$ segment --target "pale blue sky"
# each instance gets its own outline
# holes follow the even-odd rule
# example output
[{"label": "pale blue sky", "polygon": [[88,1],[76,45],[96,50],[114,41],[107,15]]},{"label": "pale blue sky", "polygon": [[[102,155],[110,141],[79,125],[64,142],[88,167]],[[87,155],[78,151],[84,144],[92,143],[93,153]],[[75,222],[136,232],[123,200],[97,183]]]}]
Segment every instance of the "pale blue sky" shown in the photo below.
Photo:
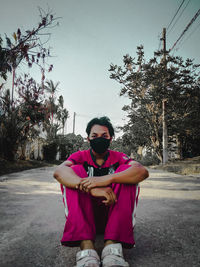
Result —
[{"label": "pale blue sky", "polygon": [[[120,85],[110,79],[108,70],[110,63],[118,64],[122,64],[123,55],[128,54],[135,56],[137,46],[143,43],[145,54],[147,59],[153,56],[153,52],[159,47],[159,35],[162,31],[162,28],[168,26],[182,0],[56,0],[19,0],[15,1],[11,0],[0,0],[0,32],[3,37],[5,32],[9,36],[19,27],[25,30],[30,29],[38,23],[38,5],[44,9],[48,7],[58,16],[63,18],[60,21],[60,26],[52,30],[52,37],[49,44],[53,48],[52,53],[55,57],[51,61],[54,66],[54,71],[46,78],[51,79],[55,82],[60,81],[60,94],[64,95],[65,107],[70,111],[70,118],[68,121],[67,132],[72,132],[73,111],[77,112],[76,123],[76,133],[85,136],[85,128],[87,121],[96,116],[106,115],[110,117],[115,127],[123,124],[127,114],[121,110],[124,104],[129,103],[127,98],[119,97]],[[200,42],[200,16],[187,33],[179,50],[174,50],[175,55],[179,55],[185,58],[194,58],[196,63],[200,62],[199,44]],[[186,0],[183,7],[188,3],[187,7],[172,31],[167,36],[167,48],[171,47],[200,7],[200,0]],[[34,69],[30,69],[30,73],[39,83],[40,79],[38,73]],[[189,36],[196,28],[196,30],[189,38]]]}]

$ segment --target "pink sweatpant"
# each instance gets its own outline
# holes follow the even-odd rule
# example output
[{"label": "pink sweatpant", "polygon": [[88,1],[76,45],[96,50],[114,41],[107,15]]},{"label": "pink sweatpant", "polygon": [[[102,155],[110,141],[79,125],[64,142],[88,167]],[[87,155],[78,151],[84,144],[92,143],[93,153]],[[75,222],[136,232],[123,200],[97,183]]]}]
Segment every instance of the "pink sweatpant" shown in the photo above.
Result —
[{"label": "pink sweatpant", "polygon": [[[63,236],[61,240],[62,245],[69,246],[79,246],[81,240],[95,240],[96,233],[104,233],[104,240],[112,240],[121,242],[124,247],[131,248],[135,244],[133,231],[135,223],[136,209],[139,193],[139,185],[119,184],[114,184],[110,185],[117,197],[117,202],[109,207],[102,203],[102,199],[93,197],[89,194],[74,189],[70,189],[62,185],[61,187],[65,209],[66,221]],[[72,168],[79,177],[84,178],[88,176],[83,166],[81,165],[73,165]],[[120,172],[130,167],[130,165],[120,165],[115,172]]]}]

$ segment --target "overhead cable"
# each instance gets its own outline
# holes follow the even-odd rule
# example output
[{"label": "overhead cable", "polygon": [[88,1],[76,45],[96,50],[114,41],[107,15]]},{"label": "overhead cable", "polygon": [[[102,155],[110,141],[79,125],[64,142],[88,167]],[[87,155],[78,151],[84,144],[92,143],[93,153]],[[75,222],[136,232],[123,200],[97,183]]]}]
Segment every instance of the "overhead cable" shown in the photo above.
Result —
[{"label": "overhead cable", "polygon": [[174,48],[181,39],[186,32],[192,24],[197,18],[200,14],[200,8],[195,15],[188,24],[184,30],[181,34],[180,36],[174,44],[170,50],[170,51],[174,49]]},{"label": "overhead cable", "polygon": [[188,0],[188,1],[181,13],[180,13],[178,17],[174,23],[171,28],[167,33],[168,34],[171,32],[181,17],[183,13],[187,7],[191,0]]},{"label": "overhead cable", "polygon": [[185,40],[180,41],[180,43],[177,49],[177,50],[180,49],[180,48],[184,43],[188,41],[188,40],[200,26],[200,21],[198,24],[194,29]]},{"label": "overhead cable", "polygon": [[183,0],[176,12],[168,26],[167,29],[168,30],[173,21],[178,13],[180,9],[185,1],[186,0]]}]

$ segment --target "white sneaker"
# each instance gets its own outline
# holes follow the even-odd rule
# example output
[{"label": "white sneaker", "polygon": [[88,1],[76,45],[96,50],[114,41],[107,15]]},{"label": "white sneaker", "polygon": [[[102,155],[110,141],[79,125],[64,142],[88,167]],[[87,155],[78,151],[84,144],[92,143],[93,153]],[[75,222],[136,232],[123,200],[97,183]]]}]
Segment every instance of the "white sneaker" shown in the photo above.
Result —
[{"label": "white sneaker", "polygon": [[124,259],[122,250],[122,246],[120,243],[117,243],[108,245],[103,249],[102,254],[102,258],[101,256],[102,262],[102,267],[128,267],[129,265]]},{"label": "white sneaker", "polygon": [[100,265],[100,259],[97,253],[94,249],[87,249],[85,250],[79,251],[76,255],[76,267],[99,267]]}]

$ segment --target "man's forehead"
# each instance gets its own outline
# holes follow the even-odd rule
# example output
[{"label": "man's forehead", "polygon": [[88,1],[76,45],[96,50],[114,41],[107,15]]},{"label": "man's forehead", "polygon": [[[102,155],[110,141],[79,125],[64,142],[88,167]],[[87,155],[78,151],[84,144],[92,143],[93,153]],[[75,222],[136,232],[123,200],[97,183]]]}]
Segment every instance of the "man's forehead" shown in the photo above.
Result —
[{"label": "man's forehead", "polygon": [[107,127],[106,126],[98,125],[94,125],[91,129],[91,133],[107,132],[108,134],[109,131]]}]

